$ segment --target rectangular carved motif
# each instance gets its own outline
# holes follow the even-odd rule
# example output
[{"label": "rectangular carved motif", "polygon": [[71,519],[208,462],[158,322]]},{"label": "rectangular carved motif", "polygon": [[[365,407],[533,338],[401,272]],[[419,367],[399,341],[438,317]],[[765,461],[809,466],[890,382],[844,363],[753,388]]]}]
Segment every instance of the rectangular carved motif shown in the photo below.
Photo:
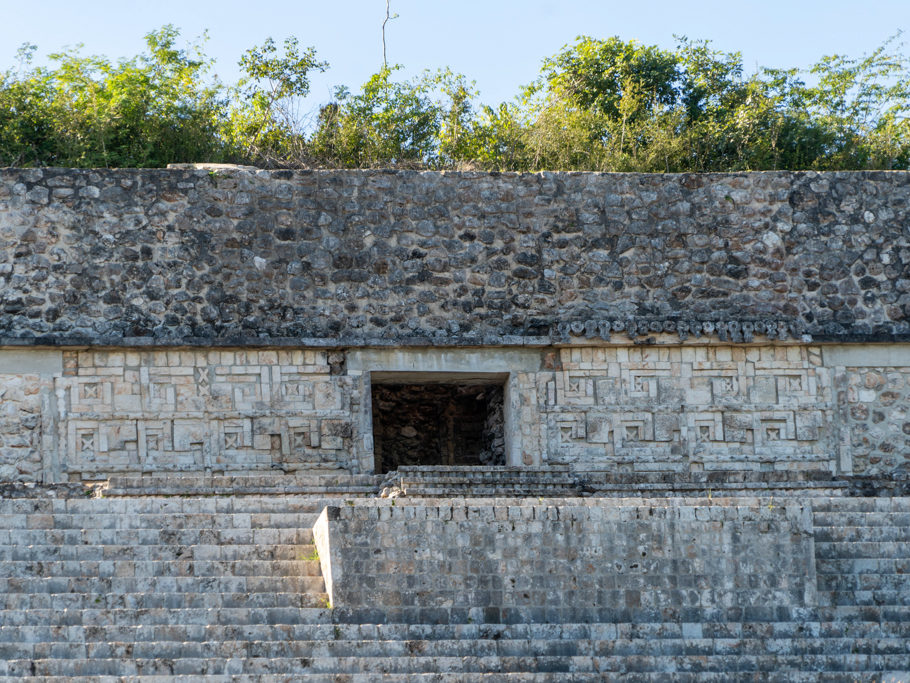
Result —
[{"label": "rectangular carved motif", "polygon": [[65,400],[63,408],[64,471],[85,474],[142,471],[222,471],[288,469],[333,469],[349,467],[352,440],[350,383],[346,377],[333,377],[322,352],[187,351],[123,353],[97,351],[78,353],[76,373],[56,379]]}]

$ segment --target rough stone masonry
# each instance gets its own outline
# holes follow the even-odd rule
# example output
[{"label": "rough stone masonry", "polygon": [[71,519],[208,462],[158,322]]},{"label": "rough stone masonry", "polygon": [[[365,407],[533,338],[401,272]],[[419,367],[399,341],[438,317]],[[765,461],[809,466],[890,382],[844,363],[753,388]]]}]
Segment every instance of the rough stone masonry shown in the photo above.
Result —
[{"label": "rough stone masonry", "polygon": [[55,482],[105,479],[115,473],[375,472],[376,461],[372,403],[377,387],[492,383],[502,388],[503,435],[495,436],[505,464],[622,472],[787,471],[821,470],[838,475],[893,475],[910,467],[910,246],[908,242],[910,175],[896,172],[663,175],[564,173],[519,174],[326,171],[5,169],[0,181],[0,479]]},{"label": "rough stone masonry", "polygon": [[776,173],[697,175],[415,173],[332,171],[6,169],[0,180],[0,677],[182,676],[388,679],[559,681],[648,680],[906,680],[910,649],[910,264],[907,173]]},{"label": "rough stone masonry", "polygon": [[816,341],[910,340],[910,279],[907,275],[910,174],[893,172],[660,175],[568,173],[515,174],[336,171],[25,170],[0,171],[0,243],[3,249],[1,342],[8,344],[275,344],[317,339],[325,346],[429,344],[514,344],[541,339],[639,337],[658,332],[763,340],[811,334]]}]

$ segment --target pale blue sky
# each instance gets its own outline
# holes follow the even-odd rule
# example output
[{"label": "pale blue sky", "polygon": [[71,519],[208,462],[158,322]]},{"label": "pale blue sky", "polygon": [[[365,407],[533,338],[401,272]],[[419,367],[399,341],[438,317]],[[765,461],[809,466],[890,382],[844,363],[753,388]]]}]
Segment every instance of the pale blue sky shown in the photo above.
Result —
[{"label": "pale blue sky", "polygon": [[[808,66],[822,55],[836,53],[858,56],[875,48],[899,29],[910,31],[910,0],[867,0],[863,2],[840,0],[672,0],[584,0],[557,2],[543,0],[392,0],[392,11],[400,15],[387,29],[389,62],[404,64],[409,75],[446,65],[476,81],[482,101],[491,104],[510,99],[538,73],[541,60],[581,34],[603,37],[614,35],[672,49],[675,34],[711,39],[718,50],[741,51],[748,72],[759,66]],[[271,36],[278,41],[293,33],[303,45],[315,45],[319,57],[332,65],[327,73],[313,77],[311,107],[330,99],[334,85],[345,84],[355,91],[382,63],[380,26],[385,13],[385,0],[244,0],[143,0],[34,0],[30,5],[18,0],[0,0],[0,70],[14,65],[16,48],[25,41],[39,45],[39,56],[82,41],[86,52],[116,57],[137,54],[147,32],[169,22],[181,29],[184,37],[198,36],[207,28],[210,38],[205,51],[218,60],[217,72],[227,82],[237,78],[236,62],[243,50]]]}]

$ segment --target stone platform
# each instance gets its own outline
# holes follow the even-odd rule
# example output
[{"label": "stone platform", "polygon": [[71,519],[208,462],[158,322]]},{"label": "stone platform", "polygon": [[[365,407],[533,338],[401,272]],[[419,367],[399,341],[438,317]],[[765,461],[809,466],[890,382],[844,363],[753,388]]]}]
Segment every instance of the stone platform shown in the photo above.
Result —
[{"label": "stone platform", "polygon": [[452,498],[298,494],[75,497],[61,487],[56,494],[0,500],[0,679],[46,680],[225,680],[381,681],[820,680],[907,680],[910,657],[910,498],[801,495],[614,497]]},{"label": "stone platform", "polygon": [[[78,484],[53,487],[49,490],[75,492],[90,490],[105,496],[243,495],[299,495],[409,497],[637,497],[720,496],[793,495],[901,496],[910,494],[910,477],[898,473],[887,478],[837,475],[823,470],[779,471],[644,472],[630,473],[577,469],[556,465],[547,467],[404,466],[387,475],[361,474],[250,473],[227,475],[204,473],[172,473],[115,475],[104,481],[89,483],[87,489]],[[6,496],[13,495],[16,485],[8,484]],[[20,495],[27,495],[28,489],[19,484]]]}]

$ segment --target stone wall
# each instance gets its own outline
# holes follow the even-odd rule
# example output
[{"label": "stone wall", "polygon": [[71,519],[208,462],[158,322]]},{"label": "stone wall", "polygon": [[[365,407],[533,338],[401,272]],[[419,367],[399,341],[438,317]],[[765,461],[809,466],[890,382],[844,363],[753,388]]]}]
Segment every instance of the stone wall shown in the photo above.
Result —
[{"label": "stone wall", "polygon": [[374,376],[384,383],[398,374],[406,385],[418,374],[423,382],[464,377],[464,384],[498,382],[505,394],[503,412],[488,416],[503,427],[505,464],[513,466],[565,465],[580,471],[636,472],[767,471],[823,470],[838,475],[887,475],[910,470],[910,345],[676,345],[670,346],[600,346],[530,349],[430,349],[393,351],[293,349],[146,350],[139,348],[77,350],[0,350],[0,480],[53,481],[104,479],[115,473],[202,472],[236,474],[255,472],[326,472],[373,473],[375,460],[371,389]]},{"label": "stone wall", "polygon": [[352,460],[352,395],[349,378],[334,373],[326,351],[300,350],[137,351],[128,350],[64,352],[64,374],[54,382],[58,408],[55,426],[62,442],[56,477],[92,479],[120,472],[204,471],[220,472],[360,469]]},{"label": "stone wall", "polygon": [[41,456],[42,440],[41,420],[42,414],[42,399],[47,393],[52,382],[37,375],[0,375],[0,481],[19,480],[39,480],[43,477]]},{"label": "stone wall", "polygon": [[56,453],[56,407],[54,393],[55,378],[62,376],[62,353],[36,350],[6,351],[0,350],[0,481],[40,481],[51,478],[47,468],[47,454]]},{"label": "stone wall", "polygon": [[334,608],[357,622],[380,623],[386,620],[412,622],[548,623],[611,622],[623,614],[657,613],[671,606],[676,614],[715,609],[761,610],[770,605],[791,609],[815,604],[816,578],[811,512],[797,504],[770,506],[763,501],[720,502],[716,505],[655,504],[619,506],[597,500],[557,505],[440,503],[328,507],[317,525],[317,540]]},{"label": "stone wall", "polygon": [[696,347],[670,347],[568,348],[558,351],[557,369],[538,374],[539,403],[546,418],[549,462],[621,471],[668,470],[689,471],[729,469],[833,469],[838,445],[832,429],[833,413],[830,373],[822,367],[821,349],[814,346],[777,346],[745,347],[719,345]]},{"label": "stone wall", "polygon": [[878,476],[910,469],[910,243],[910,175],[903,173],[774,173],[697,175],[420,173],[414,172],[4,169],[0,182],[0,479],[60,481],[103,478],[118,472],[374,471],[371,381],[406,384],[440,372],[503,386],[504,462],[512,466],[558,465],[606,471],[811,470]]},{"label": "stone wall", "polygon": [[831,348],[825,355],[832,368],[840,431],[841,451],[849,454],[854,471],[876,475],[897,472],[910,473],[910,356],[910,351],[901,345]]},{"label": "stone wall", "polygon": [[667,333],[731,341],[772,340],[810,335],[816,340],[910,340],[910,240],[906,233],[910,177],[907,173],[754,173],[705,175],[416,173],[375,171],[245,171],[4,169],[0,175],[0,344],[314,345],[318,346],[548,343]]}]

